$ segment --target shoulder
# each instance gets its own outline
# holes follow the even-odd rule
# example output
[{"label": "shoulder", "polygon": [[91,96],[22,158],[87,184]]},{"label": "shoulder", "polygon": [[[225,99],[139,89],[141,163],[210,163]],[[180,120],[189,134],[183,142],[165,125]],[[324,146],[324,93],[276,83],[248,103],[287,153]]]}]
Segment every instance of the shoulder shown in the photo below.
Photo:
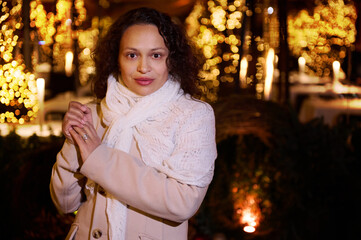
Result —
[{"label": "shoulder", "polygon": [[178,124],[176,135],[177,134],[179,142],[193,142],[192,144],[196,145],[191,139],[197,139],[198,143],[207,144],[214,141],[215,137],[215,117],[213,109],[211,105],[203,101],[196,99],[194,99],[186,95],[177,101],[177,108],[182,110],[177,112],[177,119],[176,123]]},{"label": "shoulder", "polygon": [[206,115],[214,115],[214,112],[212,106],[206,102],[193,98],[189,95],[182,95],[178,100],[175,107],[180,108],[185,114],[196,115],[201,115],[199,114]]},{"label": "shoulder", "polygon": [[213,125],[215,121],[215,118],[213,109],[211,105],[203,101],[196,99],[193,98],[188,95],[182,95],[173,105],[173,109],[172,111],[177,115],[179,120],[184,123],[186,122],[190,123],[195,122],[212,124]]}]

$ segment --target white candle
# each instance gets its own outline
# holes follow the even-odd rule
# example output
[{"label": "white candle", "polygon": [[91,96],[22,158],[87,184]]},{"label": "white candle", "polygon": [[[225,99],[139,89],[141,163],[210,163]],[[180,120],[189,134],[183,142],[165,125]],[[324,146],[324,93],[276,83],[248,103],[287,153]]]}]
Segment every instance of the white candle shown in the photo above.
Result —
[{"label": "white candle", "polygon": [[340,62],[338,61],[334,61],[333,64],[333,81],[334,83],[338,82],[339,78],[340,66]]},{"label": "white candle", "polygon": [[36,82],[37,86],[39,107],[38,116],[39,121],[40,131],[42,131],[42,126],[44,122],[44,108],[45,84],[45,79],[43,78],[38,78]]},{"label": "white candle", "polygon": [[248,62],[246,57],[243,57],[240,64],[240,73],[239,71],[240,84],[241,88],[245,88],[247,87],[247,83],[246,80],[247,74]]},{"label": "white candle", "polygon": [[304,74],[305,72],[305,67],[306,61],[304,57],[299,57],[298,60],[299,70],[299,74]]},{"label": "white candle", "polygon": [[65,72],[66,76],[70,77],[72,73],[73,56],[73,53],[70,51],[68,51],[65,56]]},{"label": "white candle", "polygon": [[271,48],[268,53],[267,55],[266,64],[266,74],[264,88],[264,98],[265,100],[269,100],[271,91],[273,78],[274,70],[274,63],[273,65],[275,54],[274,49]]}]

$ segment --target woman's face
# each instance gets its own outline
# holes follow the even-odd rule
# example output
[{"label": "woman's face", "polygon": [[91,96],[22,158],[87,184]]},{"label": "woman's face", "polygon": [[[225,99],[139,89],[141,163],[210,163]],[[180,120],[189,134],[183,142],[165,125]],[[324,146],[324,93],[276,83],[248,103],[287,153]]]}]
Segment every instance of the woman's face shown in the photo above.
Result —
[{"label": "woman's face", "polygon": [[168,78],[168,70],[166,62],[169,52],[161,35],[159,34],[158,29],[155,25],[151,25],[134,25],[129,27],[124,33],[120,42],[119,59],[119,63],[122,79],[127,88],[138,95],[145,96],[154,92],[161,88]]}]

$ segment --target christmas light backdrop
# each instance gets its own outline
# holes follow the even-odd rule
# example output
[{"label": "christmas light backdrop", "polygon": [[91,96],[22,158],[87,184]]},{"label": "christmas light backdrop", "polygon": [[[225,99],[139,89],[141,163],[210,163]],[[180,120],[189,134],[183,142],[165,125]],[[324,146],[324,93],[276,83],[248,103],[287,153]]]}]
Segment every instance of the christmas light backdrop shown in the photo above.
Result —
[{"label": "christmas light backdrop", "polygon": [[291,15],[288,16],[288,22],[289,46],[291,54],[296,57],[303,57],[306,61],[305,72],[308,74],[321,77],[329,77],[332,73],[332,63],[337,60],[342,63],[348,54],[353,50],[356,34],[355,22],[357,17],[356,9],[354,5],[353,1],[333,0],[315,0],[316,6],[314,10],[310,12],[306,10],[301,10],[295,16]]},{"label": "christmas light backdrop", "polygon": [[38,111],[38,104],[36,96],[37,92],[35,77],[32,73],[27,71],[20,54],[18,54],[16,60],[13,54],[19,51],[19,34],[23,26],[21,17],[22,1],[0,1],[1,7],[1,13],[0,22],[1,26],[0,35],[0,88],[0,123],[18,123],[22,124],[33,120]]},{"label": "christmas light backdrop", "polygon": [[[186,20],[187,32],[206,61],[200,74],[204,80],[201,83],[201,88],[204,94],[202,99],[210,102],[214,102],[218,100],[218,94],[219,90],[222,86],[231,85],[237,88],[247,88],[252,85],[256,90],[256,97],[261,99],[264,91],[265,67],[265,58],[269,48],[278,48],[278,27],[279,25],[275,8],[271,6],[275,1],[265,1],[261,3],[255,3],[251,9],[245,0],[237,0],[233,1],[221,0],[216,0],[212,1],[197,1],[192,12]],[[249,68],[255,69],[255,71],[246,71],[243,84],[240,74],[240,65],[243,58]],[[256,25],[251,18],[256,14],[261,20],[261,26]],[[257,32],[254,26],[260,29],[265,29],[261,32]]]}]

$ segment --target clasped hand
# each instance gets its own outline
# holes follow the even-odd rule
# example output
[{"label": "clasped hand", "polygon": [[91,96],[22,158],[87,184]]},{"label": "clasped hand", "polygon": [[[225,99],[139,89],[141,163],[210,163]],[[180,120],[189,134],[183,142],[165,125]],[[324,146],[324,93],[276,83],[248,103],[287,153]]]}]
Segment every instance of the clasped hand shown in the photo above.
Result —
[{"label": "clasped hand", "polygon": [[101,140],[96,131],[93,124],[92,115],[91,110],[87,106],[75,101],[69,102],[68,110],[65,115],[63,121],[62,125],[62,129],[63,133],[68,140],[72,143],[78,145],[80,151],[81,157],[83,162],[85,162],[89,155],[101,144]]}]

